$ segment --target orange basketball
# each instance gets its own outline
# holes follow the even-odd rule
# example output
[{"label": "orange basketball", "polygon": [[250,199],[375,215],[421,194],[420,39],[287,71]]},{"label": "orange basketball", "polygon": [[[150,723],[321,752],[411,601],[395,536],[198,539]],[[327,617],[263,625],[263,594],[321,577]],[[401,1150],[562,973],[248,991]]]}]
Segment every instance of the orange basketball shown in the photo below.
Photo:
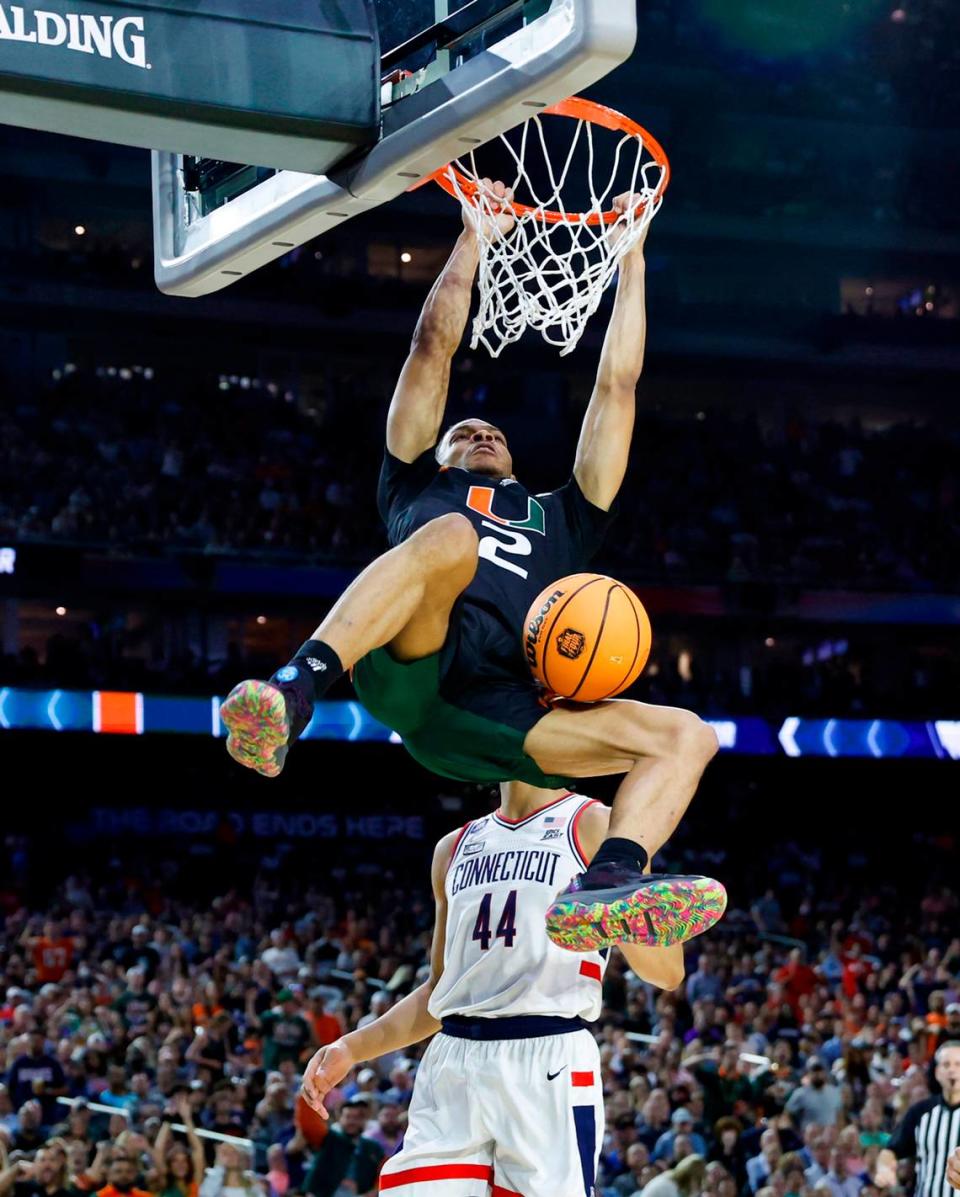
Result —
[{"label": "orange basketball", "polygon": [[329,1123],[321,1118],[306,1101],[302,1094],[297,1094],[295,1110],[295,1122],[301,1131],[309,1146],[313,1148],[319,1148],[329,1131]]},{"label": "orange basketball", "polygon": [[543,590],[528,610],[524,632],[524,651],[532,672],[548,691],[581,702],[595,702],[618,695],[636,680],[647,662],[651,646],[651,625],[642,603],[628,587],[607,576],[584,573],[567,576]]}]

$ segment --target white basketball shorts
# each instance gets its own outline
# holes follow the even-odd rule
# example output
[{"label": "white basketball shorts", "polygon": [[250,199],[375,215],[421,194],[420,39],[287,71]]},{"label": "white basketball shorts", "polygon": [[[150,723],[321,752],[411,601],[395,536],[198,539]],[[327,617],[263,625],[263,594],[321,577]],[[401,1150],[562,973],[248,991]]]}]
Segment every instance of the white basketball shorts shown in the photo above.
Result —
[{"label": "white basketball shorts", "polygon": [[[402,1150],[385,1164],[380,1180],[380,1192],[397,1197],[593,1197],[604,1119],[599,1054],[594,1037],[587,1028],[571,1032],[525,1038],[471,1039],[440,1031],[429,1046],[418,1071]],[[490,1034],[495,1024],[511,1028],[561,1021],[530,1018],[445,1020],[445,1024],[482,1024],[480,1034]]]}]

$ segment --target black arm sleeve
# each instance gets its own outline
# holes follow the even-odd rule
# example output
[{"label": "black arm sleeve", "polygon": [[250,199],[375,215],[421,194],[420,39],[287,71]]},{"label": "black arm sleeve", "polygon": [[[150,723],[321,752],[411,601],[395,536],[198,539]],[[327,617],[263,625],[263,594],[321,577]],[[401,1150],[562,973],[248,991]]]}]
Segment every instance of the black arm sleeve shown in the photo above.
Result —
[{"label": "black arm sleeve", "polygon": [[927,1103],[919,1102],[909,1108],[903,1118],[894,1129],[887,1147],[891,1151],[900,1159],[911,1159],[916,1157],[916,1131],[921,1117],[925,1110]]}]

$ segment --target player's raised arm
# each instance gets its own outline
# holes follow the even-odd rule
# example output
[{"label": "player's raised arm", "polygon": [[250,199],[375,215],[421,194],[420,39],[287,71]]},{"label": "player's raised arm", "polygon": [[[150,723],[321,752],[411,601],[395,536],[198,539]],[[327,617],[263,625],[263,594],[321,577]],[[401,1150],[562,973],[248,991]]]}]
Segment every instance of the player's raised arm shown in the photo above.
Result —
[{"label": "player's raised arm", "polygon": [[432,866],[432,881],[436,910],[435,926],[431,950],[431,970],[429,979],[379,1018],[320,1049],[310,1061],[303,1078],[302,1093],[308,1104],[324,1119],[329,1117],[323,1102],[326,1096],[358,1063],[400,1050],[430,1037],[440,1029],[440,1023],[429,1013],[428,1003],[443,971],[447,914],[445,880],[450,859],[460,831],[454,831],[443,838],[436,846]]},{"label": "player's raised arm", "polygon": [[[471,212],[464,210],[464,228],[441,274],[430,291],[417,324],[410,350],[393,395],[387,422],[387,447],[392,455],[405,462],[411,462],[436,444],[446,407],[451,361],[460,344],[469,313],[473,285],[479,261],[479,245]],[[489,194],[509,202],[513,193],[501,183],[483,180]],[[497,218],[502,234],[508,232],[513,223],[512,213],[504,213]]]},{"label": "player's raised arm", "polygon": [[[616,299],[604,343],[594,390],[584,418],[578,446],[574,472],[576,480],[586,498],[596,506],[608,511],[619,492],[627,467],[635,417],[635,392],[643,364],[646,334],[645,293],[645,268],[642,238],[621,260]],[[613,206],[622,212],[631,199],[628,194],[617,198]]]}]

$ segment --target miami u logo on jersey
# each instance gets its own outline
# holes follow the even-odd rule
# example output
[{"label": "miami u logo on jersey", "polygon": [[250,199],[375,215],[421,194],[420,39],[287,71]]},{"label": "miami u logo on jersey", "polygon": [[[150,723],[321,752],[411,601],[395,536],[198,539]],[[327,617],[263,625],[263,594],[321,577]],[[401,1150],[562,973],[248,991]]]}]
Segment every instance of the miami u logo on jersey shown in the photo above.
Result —
[{"label": "miami u logo on jersey", "polygon": [[493,511],[494,487],[471,486],[466,501],[467,506],[476,513],[499,525],[519,531],[533,531],[545,536],[545,513],[543,507],[535,498],[528,496],[528,512],[525,520],[508,520],[496,515]]},{"label": "miami u logo on jersey", "polygon": [[471,485],[466,501],[468,508],[483,517],[482,526],[500,534],[496,536],[485,536],[481,538],[478,551],[479,556],[500,568],[523,578],[528,578],[528,571],[508,558],[514,556],[529,557],[533,550],[532,542],[524,533],[533,531],[545,537],[545,510],[535,498],[528,496],[528,512],[524,521],[504,519],[493,512],[494,488]]}]

